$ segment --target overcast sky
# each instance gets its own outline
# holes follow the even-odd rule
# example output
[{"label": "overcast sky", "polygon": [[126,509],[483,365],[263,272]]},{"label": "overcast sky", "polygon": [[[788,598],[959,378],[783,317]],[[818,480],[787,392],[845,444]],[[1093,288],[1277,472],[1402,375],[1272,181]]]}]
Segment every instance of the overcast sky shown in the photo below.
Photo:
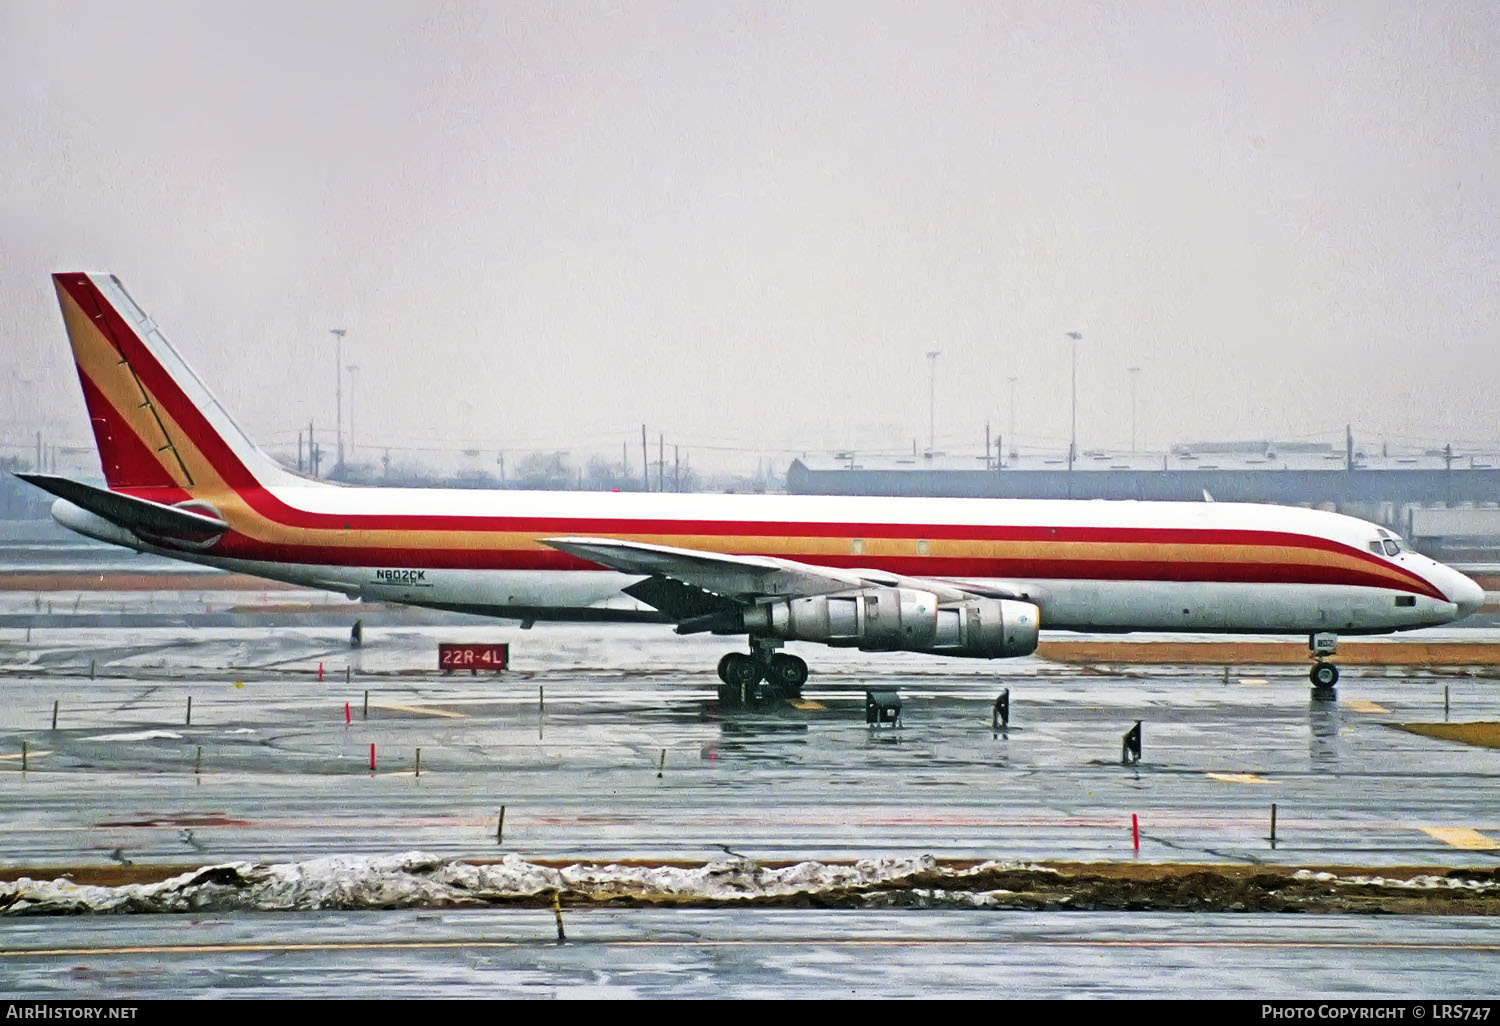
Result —
[{"label": "overcast sky", "polygon": [[28,452],[35,425],[62,441],[87,439],[87,424],[48,277],[53,270],[113,270],[257,441],[284,449],[311,418],[332,429],[335,358],[329,328],[346,327],[357,439],[363,444],[618,448],[645,424],[684,445],[899,448],[928,439],[929,351],[935,349],[938,447],[982,449],[985,418],[1008,433],[1013,375],[1020,445],[1067,447],[1070,330],[1077,330],[1080,445],[1129,448],[1131,366],[1138,366],[1140,440],[1341,437],[1346,422],[1375,444],[1499,440],[1500,8],[1486,2],[796,3],[55,3],[0,1],[0,335],[9,382],[0,392],[2,439]]}]

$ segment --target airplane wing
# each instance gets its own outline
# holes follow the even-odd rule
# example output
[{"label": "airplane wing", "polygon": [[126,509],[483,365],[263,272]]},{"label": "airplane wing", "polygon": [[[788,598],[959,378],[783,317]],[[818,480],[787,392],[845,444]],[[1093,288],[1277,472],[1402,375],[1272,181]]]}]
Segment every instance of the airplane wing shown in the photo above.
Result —
[{"label": "airplane wing", "polygon": [[[835,593],[868,586],[915,588],[936,593],[941,601],[958,601],[968,597],[1017,598],[1021,593],[1002,584],[906,577],[876,570],[833,568],[768,556],[735,555],[604,538],[569,537],[543,539],[545,545],[623,573],[644,575],[648,578],[625,591],[679,619],[735,605],[750,605],[764,599],[800,597]],[[688,602],[680,587],[665,594],[653,581],[672,582],[698,593],[697,602]],[[652,600],[658,597],[668,600],[665,605]]]},{"label": "airplane wing", "polygon": [[543,540],[550,547],[624,573],[665,577],[734,601],[751,602],[760,597],[794,597],[839,591],[858,586],[864,582],[848,571],[813,566],[773,557],[732,555],[612,539],[572,537]]}]

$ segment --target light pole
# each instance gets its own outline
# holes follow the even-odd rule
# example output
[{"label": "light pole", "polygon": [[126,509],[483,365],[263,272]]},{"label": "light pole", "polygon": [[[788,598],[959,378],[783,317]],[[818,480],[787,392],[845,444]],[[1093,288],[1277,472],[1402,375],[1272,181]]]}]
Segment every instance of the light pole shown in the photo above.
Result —
[{"label": "light pole", "polygon": [[336,337],[336,458],[335,469],[341,471],[344,463],[344,457],[342,431],[342,378],[343,374],[342,353],[342,342],[347,329],[337,328],[330,329],[330,333]]},{"label": "light pole", "polygon": [[1015,448],[1016,398],[1016,384],[1018,380],[1016,376],[1009,376],[1007,379],[1010,385],[1010,405],[1009,428],[1009,437],[1012,448]]},{"label": "light pole", "polygon": [[1071,331],[1066,334],[1072,341],[1071,426],[1068,462],[1068,471],[1072,471],[1077,452],[1076,439],[1076,381],[1077,343],[1082,337],[1081,332]]},{"label": "light pole", "polygon": [[354,394],[355,374],[359,369],[357,365],[350,364],[345,367],[350,377],[351,387],[350,412],[349,425],[350,429],[349,448],[349,454],[352,461],[355,457],[355,441]]},{"label": "light pole", "polygon": [[1137,423],[1137,377],[1141,369],[1139,366],[1130,366],[1128,370],[1131,382],[1132,431],[1131,442],[1131,454],[1136,455]]},{"label": "light pole", "polygon": [[930,456],[935,447],[935,366],[937,357],[941,355],[939,351],[933,350],[926,353],[930,368],[929,428],[929,447],[928,452]]}]

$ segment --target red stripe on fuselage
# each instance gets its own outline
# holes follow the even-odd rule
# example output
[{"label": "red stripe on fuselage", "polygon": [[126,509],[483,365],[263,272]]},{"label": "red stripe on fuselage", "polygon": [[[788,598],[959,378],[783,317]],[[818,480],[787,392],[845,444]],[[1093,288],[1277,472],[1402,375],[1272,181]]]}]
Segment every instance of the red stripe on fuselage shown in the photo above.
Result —
[{"label": "red stripe on fuselage", "polygon": [[[1386,576],[1324,565],[1244,562],[1059,559],[992,559],[969,557],[889,557],[877,560],[854,556],[799,555],[795,558],[810,565],[850,569],[874,569],[915,577],[1136,581],[1223,583],[1331,584],[1418,592],[1440,600],[1447,600],[1429,585],[1404,588]],[[230,534],[214,547],[216,557],[296,564],[351,567],[411,566],[435,569],[537,571],[574,571],[603,569],[595,564],[555,550],[346,547],[264,543]]]},{"label": "red stripe on fuselage", "polygon": [[[1019,542],[1042,546],[1052,543],[1093,543],[1294,548],[1353,557],[1369,571],[1322,567],[1320,572],[1341,573],[1396,590],[1411,590],[1440,599],[1445,597],[1418,575],[1349,546],[1318,537],[1269,531],[1202,529],[893,524],[537,517],[440,516],[361,514],[317,514],[295,511],[298,515],[282,526],[357,531],[420,531],[425,533],[490,532],[563,536],[583,534],[628,535],[638,540],[649,538],[671,546],[684,536],[784,539],[809,538],[882,538],[985,542]],[[1177,567],[1199,565],[1294,568],[1298,565],[1247,560],[1242,563],[1183,560],[1054,558],[849,556],[784,552],[786,558],[827,566],[866,567],[913,575],[984,576],[1021,576],[1020,565],[1159,568],[1141,579],[1172,580]],[[351,557],[348,553],[405,551],[407,563],[441,550],[320,546],[315,543],[282,547],[343,554],[329,565],[372,565],[389,561]],[[550,554],[500,550],[505,567],[521,568],[516,561],[525,558],[528,567],[580,568],[592,564],[556,563]],[[938,571],[931,568],[946,560],[972,569]],[[483,554],[475,549],[454,549],[474,560]],[[1025,576],[1069,577],[1074,574],[1049,572]],[[325,562],[320,557],[298,561]]]}]

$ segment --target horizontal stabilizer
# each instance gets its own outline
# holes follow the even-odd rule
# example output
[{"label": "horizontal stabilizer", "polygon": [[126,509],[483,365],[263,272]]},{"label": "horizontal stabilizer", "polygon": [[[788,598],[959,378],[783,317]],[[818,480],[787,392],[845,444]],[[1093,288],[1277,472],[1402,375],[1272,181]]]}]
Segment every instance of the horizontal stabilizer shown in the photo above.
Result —
[{"label": "horizontal stabilizer", "polygon": [[150,537],[162,537],[191,542],[200,542],[224,533],[230,526],[218,517],[126,495],[52,475],[21,473],[16,476],[114,524],[127,530]]}]

